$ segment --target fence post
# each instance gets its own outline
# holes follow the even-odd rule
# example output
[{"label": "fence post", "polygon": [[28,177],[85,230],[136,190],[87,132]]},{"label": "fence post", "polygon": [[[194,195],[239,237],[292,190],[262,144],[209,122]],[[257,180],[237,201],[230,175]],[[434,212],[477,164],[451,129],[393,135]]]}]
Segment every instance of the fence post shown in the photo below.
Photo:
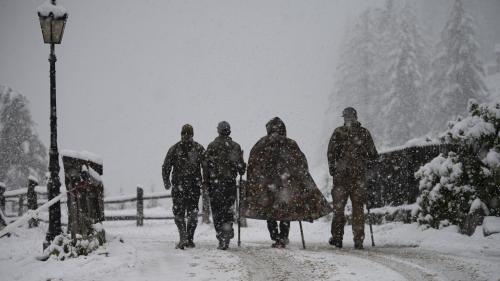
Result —
[{"label": "fence post", "polygon": [[24,197],[24,195],[20,195],[19,197],[18,206],[18,215],[20,218],[23,214]]},{"label": "fence post", "polygon": [[5,200],[4,193],[6,189],[5,185],[1,182],[0,183],[0,208],[3,213],[5,213]]},{"label": "fence post", "polygon": [[143,226],[144,214],[144,209],[143,192],[143,188],[138,186],[137,189],[137,214],[136,218],[137,222],[137,226]]},{"label": "fence post", "polygon": [[[29,178],[28,188],[27,195],[26,193],[27,199],[27,206],[29,210],[35,210],[38,208],[37,199],[37,194],[35,190],[35,188],[38,184],[38,182],[32,177]],[[29,226],[30,228],[39,226],[38,225],[38,220],[34,218],[31,218],[29,222]]]}]

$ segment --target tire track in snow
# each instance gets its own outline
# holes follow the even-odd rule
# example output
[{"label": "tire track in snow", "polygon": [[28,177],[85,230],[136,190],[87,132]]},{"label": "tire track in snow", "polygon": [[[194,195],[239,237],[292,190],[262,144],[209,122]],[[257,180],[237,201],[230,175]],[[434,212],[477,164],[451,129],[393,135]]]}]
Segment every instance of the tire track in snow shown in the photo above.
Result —
[{"label": "tire track in snow", "polygon": [[247,243],[244,247],[233,250],[231,252],[238,256],[244,264],[246,268],[249,280],[261,281],[277,280],[281,281],[290,280],[319,280],[312,278],[306,273],[314,271],[310,264],[302,264],[295,260],[293,256],[293,252],[287,249],[272,249],[268,243],[267,245],[252,243]]},{"label": "tire track in snow", "polygon": [[247,243],[241,248],[230,249],[230,251],[239,257],[246,267],[248,277],[242,280],[262,281],[277,280],[283,281],[286,280],[304,280],[306,281],[317,280],[401,280],[405,278],[398,271],[387,266],[373,261],[355,257],[339,258],[331,249],[328,253],[312,250],[303,250],[298,244],[286,249],[271,249],[268,243]]},{"label": "tire track in snow", "polygon": [[457,257],[432,252],[416,248],[368,248],[362,251],[347,249],[338,250],[322,245],[315,245],[318,247],[312,251],[327,252],[331,252],[336,255],[356,257],[378,263],[399,273],[408,280],[414,280],[418,281],[423,280],[435,281],[446,280],[489,280],[481,275],[478,270]]}]

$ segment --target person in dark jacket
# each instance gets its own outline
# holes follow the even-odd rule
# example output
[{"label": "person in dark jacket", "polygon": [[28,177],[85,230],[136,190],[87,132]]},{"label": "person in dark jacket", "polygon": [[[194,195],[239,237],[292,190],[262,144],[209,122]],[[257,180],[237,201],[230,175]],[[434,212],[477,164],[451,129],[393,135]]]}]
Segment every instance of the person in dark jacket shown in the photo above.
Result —
[{"label": "person in dark jacket", "polygon": [[198,220],[198,206],[202,183],[202,166],[204,151],[203,146],[193,140],[194,133],[192,125],[187,124],[182,127],[181,134],[181,141],[172,146],[168,151],[162,167],[162,175],[165,187],[168,191],[172,185],[172,192],[174,220],[179,232],[179,242],[175,247],[179,249],[190,248],[195,247],[193,239]]},{"label": "person in dark jacket", "polygon": [[218,137],[209,144],[205,153],[204,176],[208,190],[216,234],[219,244],[218,249],[226,250],[230,244],[230,239],[234,237],[233,222],[234,215],[232,209],[236,199],[237,194],[236,177],[245,173],[246,165],[243,159],[243,152],[238,143],[234,142],[230,136],[231,131],[229,122],[223,121],[217,125]]},{"label": "person in dark jacket", "polygon": [[251,150],[248,163],[247,178],[247,183],[243,197],[246,199],[241,202],[242,216],[249,218],[266,220],[271,238],[274,242],[271,247],[283,248],[287,245],[290,221],[312,221],[331,212],[330,206],[316,185],[309,172],[306,158],[295,141],[287,137],[285,124],[280,118],[275,117],[266,124],[267,135],[260,139]]},{"label": "person in dark jacket", "polygon": [[329,241],[330,244],[342,249],[342,243],[346,219],[344,213],[345,206],[349,197],[352,203],[352,213],[353,219],[352,228],[354,236],[354,244],[356,249],[363,249],[364,231],[364,217],[365,189],[366,175],[367,171],[378,156],[373,140],[368,130],[361,126],[357,119],[357,113],[354,108],[349,107],[344,110],[342,115],[345,122],[343,126],[336,128],[330,140],[327,154],[330,174],[333,178],[333,185],[332,194],[334,211],[331,228],[331,232],[332,236]]}]

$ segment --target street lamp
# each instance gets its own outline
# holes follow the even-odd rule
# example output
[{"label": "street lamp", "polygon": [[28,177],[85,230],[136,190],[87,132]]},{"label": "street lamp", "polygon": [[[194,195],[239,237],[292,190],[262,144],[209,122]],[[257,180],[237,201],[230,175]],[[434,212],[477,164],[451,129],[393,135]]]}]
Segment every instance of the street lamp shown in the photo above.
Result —
[{"label": "street lamp", "polygon": [[[61,185],[59,175],[60,168],[59,161],[59,156],[57,144],[56,88],[55,69],[55,64],[56,60],[55,51],[55,44],[60,44],[61,42],[65,25],[68,15],[67,11],[62,7],[57,5],[55,0],[44,2],[37,10],[41,26],[44,43],[50,44],[50,53],[49,57],[50,67],[50,129],[51,131],[49,157],[49,168],[50,177],[47,185],[49,201],[59,195]],[[61,225],[61,215],[60,202],[49,207],[49,227],[44,244],[44,249],[48,246],[53,239],[62,232]]]}]

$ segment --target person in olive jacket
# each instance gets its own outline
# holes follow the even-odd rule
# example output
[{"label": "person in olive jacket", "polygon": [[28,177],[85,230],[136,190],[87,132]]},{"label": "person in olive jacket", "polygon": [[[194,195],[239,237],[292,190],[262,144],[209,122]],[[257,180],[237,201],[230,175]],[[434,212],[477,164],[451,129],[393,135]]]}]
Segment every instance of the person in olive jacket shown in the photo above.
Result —
[{"label": "person in olive jacket", "polygon": [[343,110],[344,125],[335,129],[330,140],[327,154],[330,174],[333,178],[333,187],[332,191],[333,205],[334,210],[331,228],[331,236],[329,243],[341,249],[346,220],[344,213],[345,206],[349,197],[352,203],[352,214],[353,218],[352,227],[354,238],[354,245],[356,249],[363,249],[364,231],[364,204],[366,200],[365,184],[367,171],[378,156],[377,151],[369,131],[358,122],[356,109],[349,107]]},{"label": "person in olive jacket", "polygon": [[162,175],[165,187],[168,191],[172,186],[172,195],[174,220],[179,232],[179,242],[175,247],[179,249],[190,248],[195,247],[193,239],[198,220],[198,205],[201,192],[202,180],[202,166],[204,150],[203,146],[193,140],[194,133],[192,125],[187,124],[182,127],[181,134],[181,141],[178,142],[169,149],[164,161],[162,168]]},{"label": "person in olive jacket", "polygon": [[216,232],[216,237],[219,242],[218,249],[226,250],[230,244],[230,239],[234,237],[233,222],[234,215],[233,212],[233,206],[235,202],[237,194],[236,177],[245,173],[246,165],[243,159],[243,153],[239,144],[232,140],[231,135],[230,123],[223,121],[218,124],[217,130],[218,132],[218,137],[208,145],[205,155],[204,177],[210,199],[214,224]]}]

